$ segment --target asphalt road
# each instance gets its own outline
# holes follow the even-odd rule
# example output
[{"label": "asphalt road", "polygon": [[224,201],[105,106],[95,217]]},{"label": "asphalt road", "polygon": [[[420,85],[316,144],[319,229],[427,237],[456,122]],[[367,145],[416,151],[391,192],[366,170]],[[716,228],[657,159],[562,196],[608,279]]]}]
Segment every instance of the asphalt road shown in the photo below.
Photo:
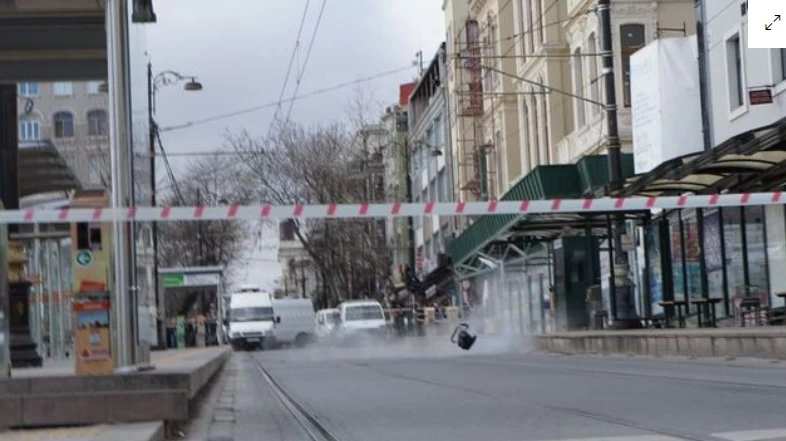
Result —
[{"label": "asphalt road", "polygon": [[[482,340],[469,352],[463,352],[441,339],[433,342],[416,341],[390,346],[379,344],[358,348],[288,350],[239,354],[234,358],[239,370],[240,390],[256,399],[238,399],[236,439],[306,439],[279,405],[258,369],[261,365],[285,391],[340,440],[432,440],[471,441],[608,440],[616,441],[727,440],[735,441],[786,440],[786,366],[775,362],[709,361],[589,356],[564,356],[524,353],[518,343]],[[270,414],[277,427],[271,430]]]}]

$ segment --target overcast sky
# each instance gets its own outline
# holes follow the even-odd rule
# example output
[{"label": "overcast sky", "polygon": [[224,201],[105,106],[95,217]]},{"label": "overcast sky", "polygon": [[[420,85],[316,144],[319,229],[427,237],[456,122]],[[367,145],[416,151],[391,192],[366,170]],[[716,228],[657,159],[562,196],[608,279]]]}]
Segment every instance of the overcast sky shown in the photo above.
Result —
[{"label": "overcast sky", "polygon": [[[147,47],[156,72],[171,69],[187,75],[197,75],[205,90],[195,93],[172,87],[163,89],[158,93],[157,120],[162,128],[278,101],[306,0],[164,0],[154,2],[158,22],[147,29]],[[444,20],[441,8],[442,0],[327,0],[324,13],[300,88],[301,94],[410,65],[419,49],[429,61],[444,37]],[[164,133],[161,138],[169,153],[208,151],[221,149],[225,132],[247,130],[261,135],[266,132],[274,112],[273,107],[241,116]],[[311,124],[340,118],[357,88],[350,87],[294,102],[293,121]],[[416,78],[416,69],[412,69],[363,84],[364,90],[371,91],[376,101],[393,104],[397,99],[398,85]],[[301,42],[299,62],[302,66],[323,0],[311,0]],[[253,262],[254,281],[268,285],[280,275],[277,264],[258,260]],[[253,253],[253,259],[275,259],[275,251]],[[183,167],[188,157],[172,157],[176,168]],[[294,74],[290,80],[287,96],[292,94],[295,85]],[[272,230],[267,238],[270,245],[276,244]]]}]

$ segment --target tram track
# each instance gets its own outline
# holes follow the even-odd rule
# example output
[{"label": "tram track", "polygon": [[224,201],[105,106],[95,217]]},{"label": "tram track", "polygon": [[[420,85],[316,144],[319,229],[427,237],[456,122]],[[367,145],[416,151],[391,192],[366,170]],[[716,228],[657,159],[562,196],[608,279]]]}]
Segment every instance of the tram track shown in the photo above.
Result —
[{"label": "tram track", "polygon": [[286,409],[301,427],[307,436],[309,441],[342,441],[320,422],[318,418],[304,406],[293,397],[268,371],[260,361],[249,355],[257,371],[269,386],[284,409]]}]

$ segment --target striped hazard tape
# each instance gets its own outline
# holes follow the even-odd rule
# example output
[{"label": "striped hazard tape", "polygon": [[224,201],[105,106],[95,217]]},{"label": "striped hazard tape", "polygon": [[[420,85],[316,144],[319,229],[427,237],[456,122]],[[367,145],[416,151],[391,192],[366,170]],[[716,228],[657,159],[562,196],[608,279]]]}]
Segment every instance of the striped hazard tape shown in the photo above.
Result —
[{"label": "striped hazard tape", "polygon": [[756,193],[613,198],[532,200],[443,203],[430,202],[420,203],[349,204],[305,205],[237,205],[202,207],[162,207],[100,208],[80,209],[74,208],[9,210],[0,212],[0,224],[65,223],[76,222],[151,221],[249,220],[298,218],[303,219],[334,218],[373,218],[439,215],[444,216],[472,216],[492,214],[542,214],[635,211],[662,209],[700,208],[783,204],[786,200],[781,192]]}]

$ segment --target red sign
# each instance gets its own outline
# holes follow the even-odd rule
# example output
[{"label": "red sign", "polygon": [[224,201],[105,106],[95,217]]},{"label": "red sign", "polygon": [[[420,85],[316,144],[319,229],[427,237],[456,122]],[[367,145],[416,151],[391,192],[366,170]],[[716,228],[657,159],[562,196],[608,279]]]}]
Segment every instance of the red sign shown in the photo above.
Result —
[{"label": "red sign", "polygon": [[773,103],[773,97],[771,89],[759,89],[755,90],[749,90],[749,100],[751,105],[769,104]]}]

